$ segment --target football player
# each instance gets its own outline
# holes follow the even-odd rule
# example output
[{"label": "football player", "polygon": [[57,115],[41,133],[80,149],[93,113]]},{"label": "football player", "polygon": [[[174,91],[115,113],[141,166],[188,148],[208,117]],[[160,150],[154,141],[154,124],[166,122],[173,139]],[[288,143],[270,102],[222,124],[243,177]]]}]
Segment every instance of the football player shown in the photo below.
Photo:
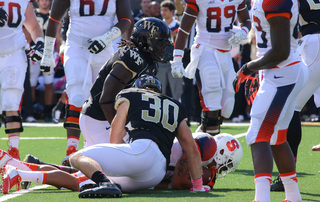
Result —
[{"label": "football player", "polygon": [[248,145],[251,149],[255,178],[255,201],[270,201],[270,184],[273,166],[273,158],[275,161],[285,188],[286,197],[285,201],[301,202],[302,201],[297,182],[296,171],[293,155],[286,138],[289,124],[294,112],[295,103],[298,95],[308,78],[308,70],[301,60],[299,53],[296,48],[298,44],[298,2],[293,0],[272,1],[268,0],[254,0],[252,8],[252,12],[257,43],[257,59],[244,64],[238,72],[234,82],[234,87],[237,92],[241,83],[254,72],[259,70],[259,73],[262,79],[260,86],[251,108],[251,122],[246,137]]},{"label": "football player", "polygon": [[[237,139],[232,136],[228,134],[220,134],[214,137],[206,133],[200,132],[195,132],[193,136],[201,156],[201,158],[203,169],[203,185],[208,185],[211,189],[214,185],[217,178],[218,179],[226,176],[227,173],[235,171],[242,158],[243,153],[241,145]],[[188,168],[188,159],[186,155],[183,151],[178,141],[175,141],[171,149],[170,162],[165,176],[162,182],[155,187],[155,189],[170,189],[189,190],[192,186],[190,178],[190,174]]]},{"label": "football player", "polygon": [[32,0],[2,0],[0,3],[0,79],[0,112],[4,116],[5,132],[9,138],[9,153],[15,158],[20,159],[19,151],[18,149],[19,145],[20,133],[23,132],[23,128],[20,111],[20,105],[24,88],[24,83],[27,66],[27,58],[25,52],[27,48],[26,38],[23,32],[23,25],[29,32],[33,40],[36,44],[32,51],[31,60],[36,61],[40,60],[42,56],[44,44],[43,41],[43,33],[38,23],[34,13]]},{"label": "football player", "polygon": [[[100,144],[91,146],[79,151],[71,156],[71,162],[74,167],[82,171],[85,175],[90,177],[100,188],[83,190],[78,197],[120,197],[121,193],[120,186],[126,192],[152,187],[156,185],[161,181],[165,174],[170,158],[171,147],[175,136],[177,136],[182,148],[189,158],[190,164],[188,164],[192,180],[192,191],[206,191],[202,184],[202,175],[201,158],[191,132],[186,123],[183,109],[178,101],[160,94],[161,90],[161,84],[159,80],[154,77],[146,75],[140,78],[135,82],[135,86],[144,89],[132,88],[121,91],[117,96],[115,106],[117,113],[111,125],[110,142],[114,144]],[[4,172],[2,188],[2,193],[8,193],[11,187],[23,180],[27,179],[28,172],[18,170],[11,165],[16,162],[22,163],[12,159],[6,152],[1,151],[0,161],[2,165],[7,164]],[[126,132],[125,126],[127,121],[132,126],[128,129],[131,141],[129,144],[122,144],[122,139]],[[43,183],[46,181],[52,183],[52,179],[51,175],[53,171],[43,173],[38,178],[39,182]],[[65,173],[65,180],[73,176]],[[34,174],[32,178],[30,176],[28,180],[34,180]],[[75,180],[71,180],[70,183],[74,184]],[[75,188],[70,185],[66,188]],[[103,172],[107,172],[108,178]],[[130,169],[126,168],[130,165]]]},{"label": "football player", "polygon": [[[300,118],[302,109],[313,94],[319,92],[320,82],[319,78],[320,76],[320,8],[320,4],[311,1],[305,0],[299,0],[300,26],[300,30],[302,37],[299,41],[298,50],[300,51],[303,62],[308,66],[309,78],[305,86],[298,95],[296,103],[295,110],[293,117],[291,121],[288,129],[287,140],[290,146],[296,161],[297,161],[298,147],[300,143],[301,139],[302,132],[301,127],[301,120]],[[273,182],[271,186],[271,191],[284,191],[284,188],[279,175]],[[320,144],[311,149],[320,151]],[[317,97],[315,94],[315,98]]]},{"label": "football player", "polygon": [[[132,18],[129,0],[88,0],[84,1],[74,0],[54,0],[52,6],[45,38],[44,56],[40,65],[42,72],[50,74],[51,70],[55,65],[54,61],[53,52],[56,36],[62,19],[67,11],[70,17],[70,22],[68,30],[64,56],[64,69],[67,83],[66,90],[68,101],[64,126],[67,131],[67,156],[78,150],[80,132],[79,123],[79,116],[83,104],[88,97],[93,83],[96,78],[101,67],[110,57],[114,52],[112,41],[128,31],[132,24]],[[118,23],[114,24],[115,17],[117,17]]]},{"label": "football player", "polygon": [[[200,80],[197,81],[200,93],[202,112],[202,117],[201,124],[197,130],[207,132],[214,135],[219,133],[223,118],[229,118],[233,110],[234,104],[234,92],[232,89],[232,82],[235,75],[232,59],[230,52],[232,46],[238,46],[242,40],[246,39],[248,33],[251,27],[251,23],[247,7],[244,0],[223,1],[191,0],[186,0],[186,6],[181,21],[175,44],[174,55],[173,61],[171,61],[171,72],[173,76],[181,78],[185,76],[193,79],[197,68],[199,70]],[[197,34],[194,40],[194,43],[191,49],[191,60],[185,71],[182,62],[186,41],[195,21]],[[240,24],[240,28],[234,29],[233,25],[236,16]]]}]

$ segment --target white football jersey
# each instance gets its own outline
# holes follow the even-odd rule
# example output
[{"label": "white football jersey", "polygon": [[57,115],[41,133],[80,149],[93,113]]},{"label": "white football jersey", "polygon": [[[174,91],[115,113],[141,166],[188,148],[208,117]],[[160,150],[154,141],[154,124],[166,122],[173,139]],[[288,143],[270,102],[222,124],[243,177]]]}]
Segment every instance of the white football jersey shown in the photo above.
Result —
[{"label": "white football jersey", "polygon": [[198,7],[199,11],[196,21],[196,30],[197,34],[195,39],[195,43],[213,47],[224,50],[230,50],[231,46],[229,45],[228,40],[232,35],[230,31],[237,16],[237,11],[240,5],[244,4],[244,0],[189,0],[185,2],[194,4]]},{"label": "white football jersey", "polygon": [[0,3],[0,7],[2,7],[6,12],[8,16],[8,20],[7,21],[2,28],[1,26],[0,29],[0,57],[3,56],[13,53],[18,50],[24,49],[26,45],[27,45],[25,36],[22,29],[23,24],[25,20],[25,13],[27,9],[29,2],[30,2],[34,1],[26,0],[1,0]]},{"label": "white football jersey", "polygon": [[290,49],[290,55],[287,60],[284,61],[277,65],[278,68],[284,67],[292,63],[301,60],[297,51],[298,33],[298,0],[277,0],[276,2],[273,0],[254,0],[252,8],[252,17],[254,25],[254,29],[256,34],[257,45],[257,58],[262,57],[267,51],[271,49],[270,25],[266,19],[274,15],[278,16],[278,15],[290,18],[290,36],[291,36],[290,40],[291,44]]},{"label": "white football jersey", "polygon": [[76,43],[86,48],[89,46],[88,40],[94,37],[102,35],[108,31],[114,24],[114,20],[116,13],[116,0],[88,0],[84,1],[78,0],[70,0],[70,11],[69,9],[70,21],[69,28],[67,34],[68,40]]}]

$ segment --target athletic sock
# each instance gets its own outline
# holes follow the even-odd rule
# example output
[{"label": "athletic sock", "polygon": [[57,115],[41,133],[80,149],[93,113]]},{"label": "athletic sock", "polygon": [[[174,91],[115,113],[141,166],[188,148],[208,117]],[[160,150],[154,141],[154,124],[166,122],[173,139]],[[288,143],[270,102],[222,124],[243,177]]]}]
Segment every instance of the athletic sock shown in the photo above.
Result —
[{"label": "athletic sock", "polygon": [[101,182],[110,182],[110,181],[106,176],[103,171],[97,171],[95,172],[94,172],[91,178],[93,182],[94,181],[98,186]]},{"label": "athletic sock", "polygon": [[267,173],[262,173],[255,175],[255,200],[260,201],[266,202],[270,202],[270,192],[271,178],[271,174]]},{"label": "athletic sock", "polygon": [[17,170],[17,171],[20,176],[22,181],[28,181],[44,184],[46,183],[47,173],[47,172],[30,171],[25,171]]},{"label": "athletic sock", "polygon": [[67,137],[67,148],[69,149],[70,146],[74,146],[76,149],[77,150],[78,150],[79,140],[79,138],[74,136],[71,136]]},{"label": "athletic sock", "polygon": [[298,185],[298,181],[296,175],[296,171],[289,173],[280,174],[281,179],[284,186],[286,195],[286,199],[292,202],[300,202],[302,201]]},{"label": "athletic sock", "polygon": [[19,135],[9,135],[8,138],[10,147],[13,147],[18,148],[19,147],[19,143],[20,137]]}]

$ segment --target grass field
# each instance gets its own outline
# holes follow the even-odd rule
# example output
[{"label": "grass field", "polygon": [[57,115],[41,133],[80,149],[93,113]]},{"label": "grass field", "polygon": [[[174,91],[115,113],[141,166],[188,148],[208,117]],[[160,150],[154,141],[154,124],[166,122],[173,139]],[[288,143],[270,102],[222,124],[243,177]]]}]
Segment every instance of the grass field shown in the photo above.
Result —
[{"label": "grass field", "polygon": [[[244,153],[242,161],[235,172],[229,174],[224,178],[217,180],[214,188],[211,192],[205,193],[195,193],[187,191],[167,191],[151,190],[141,191],[129,194],[124,194],[122,198],[118,199],[106,199],[112,201],[131,201],[135,202],[146,201],[198,201],[237,202],[251,202],[254,198],[254,185],[253,168],[250,150],[246,145],[245,136],[238,139],[242,145]],[[320,202],[320,175],[318,172],[320,169],[320,152],[314,152],[310,150],[312,146],[319,143],[320,139],[320,127],[312,126],[304,126],[303,131],[302,140],[299,148],[297,168],[297,172],[301,194],[304,202],[315,201]],[[27,153],[35,155],[41,160],[53,163],[60,164],[62,159],[65,155],[66,149],[66,138],[65,130],[61,127],[26,127],[21,136],[27,139],[21,139],[19,149],[22,160]],[[45,189],[41,189],[17,196],[20,192],[15,192],[15,186],[8,195],[0,195],[0,201],[5,201],[7,196],[14,197],[8,201],[87,201],[83,199],[78,199],[78,192],[74,192],[67,190],[59,190],[51,186]],[[221,132],[233,134],[233,135],[246,132],[248,126],[229,126],[223,125]],[[271,192],[271,202],[281,202],[285,197],[284,192]],[[1,149],[8,150],[7,141],[3,126],[0,130],[1,137],[0,144]],[[273,172],[273,177],[277,176],[277,170],[275,166]],[[32,187],[36,186],[40,186],[40,184],[32,183]],[[56,137],[57,139],[50,139],[50,137]],[[195,130],[195,125],[190,129]],[[80,142],[80,148],[83,146]]]}]

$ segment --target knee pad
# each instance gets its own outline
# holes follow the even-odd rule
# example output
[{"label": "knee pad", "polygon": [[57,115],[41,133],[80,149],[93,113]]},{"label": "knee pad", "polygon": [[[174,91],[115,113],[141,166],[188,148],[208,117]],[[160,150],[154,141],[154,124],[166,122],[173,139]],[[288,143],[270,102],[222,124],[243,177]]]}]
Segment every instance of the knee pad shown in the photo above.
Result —
[{"label": "knee pad", "polygon": [[[6,134],[10,134],[19,132],[23,132],[22,121],[22,120],[19,112],[19,116],[6,116],[6,115],[4,111],[3,116],[5,124],[5,129],[6,127],[5,132]],[[9,128],[8,130],[6,124],[11,122],[18,122],[20,123],[20,127],[18,128]]]},{"label": "knee pad", "polygon": [[221,115],[222,116],[225,118],[229,118],[230,117],[232,113],[234,108],[235,100],[234,96],[231,96],[227,98],[222,100],[222,104]]},{"label": "knee pad", "polygon": [[23,91],[19,89],[3,89],[3,92],[1,96],[2,110],[3,111],[18,111],[19,109],[22,97]]},{"label": "knee pad", "polygon": [[80,130],[79,123],[80,112],[82,108],[76,107],[73,105],[66,105],[66,115],[64,124],[64,128],[69,129],[75,129]]}]

